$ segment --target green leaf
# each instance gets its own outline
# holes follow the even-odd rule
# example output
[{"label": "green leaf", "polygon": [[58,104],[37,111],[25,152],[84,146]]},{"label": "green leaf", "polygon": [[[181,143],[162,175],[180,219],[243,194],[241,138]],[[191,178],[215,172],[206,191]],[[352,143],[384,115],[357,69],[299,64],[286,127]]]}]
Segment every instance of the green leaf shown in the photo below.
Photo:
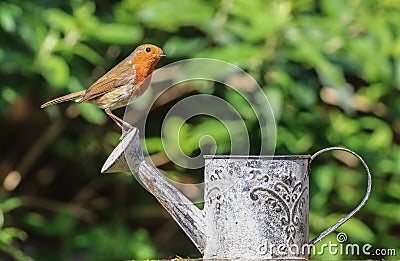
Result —
[{"label": "green leaf", "polygon": [[200,0],[184,1],[177,0],[161,1],[153,1],[147,1],[142,10],[137,13],[138,19],[147,26],[160,30],[175,31],[182,26],[194,26],[200,29],[205,29],[213,17],[214,11],[210,2],[205,2]]},{"label": "green leaf", "polygon": [[116,23],[110,23],[106,24],[99,24],[92,28],[88,28],[88,31],[86,31],[86,35],[89,37],[102,42],[110,44],[130,44],[138,42],[142,39],[144,33],[141,27]]},{"label": "green leaf", "polygon": [[68,65],[65,60],[61,57],[56,55],[51,55],[51,56],[44,58],[41,59],[41,65],[42,71],[41,71],[44,77],[48,82],[51,85],[57,88],[61,88],[66,86],[68,82],[69,78],[69,69]]},{"label": "green leaf", "polygon": [[310,206],[312,208],[319,209],[319,212],[325,213],[326,210],[330,207],[326,205],[329,200],[329,196],[334,187],[335,179],[335,169],[331,166],[328,165],[324,166],[316,166],[312,169],[310,177],[310,182],[318,188],[318,191],[311,191]]},{"label": "green leaf", "polygon": [[44,11],[42,15],[47,22],[47,23],[53,27],[66,33],[76,30],[77,30],[77,25],[76,21],[73,16],[59,9],[52,8],[54,9],[48,9]]},{"label": "green leaf", "polygon": [[232,5],[229,11],[233,14],[236,19],[232,19],[226,26],[229,30],[233,32],[241,38],[249,42],[256,42],[262,40],[269,40],[275,36],[290,20],[290,12],[293,4],[289,1],[262,1],[256,0],[252,1],[238,0]]},{"label": "green leaf", "polygon": [[22,203],[21,199],[17,198],[9,198],[0,203],[0,210],[4,212],[8,212],[12,210],[21,206],[22,204]]},{"label": "green leaf", "polygon": [[183,57],[181,56],[191,57],[195,55],[196,54],[196,50],[202,49],[202,48],[204,44],[204,39],[200,38],[184,38],[176,36],[172,36],[174,37],[169,38],[165,44],[163,49],[168,55],[168,57]]},{"label": "green leaf", "polygon": [[219,46],[207,49],[197,53],[195,56],[196,57],[217,59],[232,63],[236,65],[244,67],[249,65],[253,60],[258,59],[258,56],[261,52],[260,48],[254,45],[247,43],[233,43],[226,46]]},{"label": "green leaf", "polygon": [[334,1],[326,0],[322,0],[321,3],[321,5],[323,9],[323,11],[329,15],[334,16],[343,16],[347,14],[348,15],[350,9],[349,6],[348,1],[344,0],[338,0]]},{"label": "green leaf", "polygon": [[284,102],[283,99],[283,95],[280,89],[275,87],[276,86],[266,86],[264,89],[265,93],[267,97],[273,112],[275,119],[279,120],[281,118],[283,110],[283,106]]},{"label": "green leaf", "polygon": [[162,152],[163,150],[163,145],[160,137],[149,137],[151,138],[146,138],[145,141],[147,152],[149,154],[157,153],[158,152]]},{"label": "green leaf", "polygon": [[26,240],[28,236],[27,233],[17,228],[12,227],[8,227],[6,228],[2,228],[0,231],[0,241],[6,244],[11,244],[13,239],[16,238],[22,240]]},{"label": "green leaf", "polygon": [[368,139],[365,140],[366,145],[372,149],[378,150],[383,149],[387,149],[392,145],[393,134],[392,130],[388,124],[379,119],[375,117],[369,117],[367,116],[360,119],[361,126],[363,126],[367,132],[373,131],[368,135]]},{"label": "green leaf", "polygon": [[3,2],[1,3],[0,4],[0,25],[6,33],[7,32],[13,32],[16,30],[17,24],[17,20],[23,12],[21,8],[19,6],[8,3]]},{"label": "green leaf", "polygon": [[5,85],[4,89],[1,89],[1,98],[5,100],[6,102],[10,103],[14,101],[15,99],[19,97],[19,95],[13,88],[6,86]]},{"label": "green leaf", "polygon": [[[360,220],[356,217],[353,217],[350,219],[337,230],[341,231],[346,233],[350,242],[372,242],[374,239],[374,233],[364,222]],[[333,224],[340,220],[346,214],[342,213],[344,214],[332,214],[326,217],[326,224]]]}]

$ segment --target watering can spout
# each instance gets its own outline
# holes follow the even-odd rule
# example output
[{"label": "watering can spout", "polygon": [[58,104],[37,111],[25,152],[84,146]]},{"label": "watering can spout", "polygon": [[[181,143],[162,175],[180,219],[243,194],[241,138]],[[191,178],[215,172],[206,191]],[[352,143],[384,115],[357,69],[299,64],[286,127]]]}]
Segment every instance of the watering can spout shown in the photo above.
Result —
[{"label": "watering can spout", "polygon": [[101,171],[102,173],[123,172],[130,172],[134,173],[138,180],[149,192],[153,194],[160,203],[174,219],[194,243],[203,255],[206,240],[204,216],[203,211],[197,207],[177,189],[167,181],[165,177],[154,167],[145,161],[141,147],[139,137],[139,131],[135,129],[126,135],[110,155],[104,164]]}]

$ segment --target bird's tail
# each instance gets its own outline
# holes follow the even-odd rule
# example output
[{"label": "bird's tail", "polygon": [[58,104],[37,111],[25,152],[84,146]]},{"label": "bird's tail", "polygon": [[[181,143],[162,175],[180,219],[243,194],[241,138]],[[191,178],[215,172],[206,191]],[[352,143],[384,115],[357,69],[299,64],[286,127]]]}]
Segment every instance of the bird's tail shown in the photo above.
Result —
[{"label": "bird's tail", "polygon": [[86,90],[82,90],[82,91],[75,92],[67,95],[56,98],[41,105],[40,108],[44,108],[50,105],[56,104],[67,101],[74,100],[75,100],[84,96]]}]

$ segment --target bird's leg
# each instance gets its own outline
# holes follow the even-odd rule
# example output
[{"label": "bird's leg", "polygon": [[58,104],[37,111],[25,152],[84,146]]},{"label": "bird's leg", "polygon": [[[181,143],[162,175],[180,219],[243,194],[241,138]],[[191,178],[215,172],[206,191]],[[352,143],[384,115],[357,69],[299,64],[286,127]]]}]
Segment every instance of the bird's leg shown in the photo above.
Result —
[{"label": "bird's leg", "polygon": [[113,116],[115,115],[111,114],[111,111],[109,114],[107,110],[105,110],[106,113],[109,117],[110,115],[110,117],[119,128],[123,129],[123,128],[120,122],[116,120]]},{"label": "bird's leg", "polygon": [[134,127],[125,121],[121,119],[112,113],[110,108],[107,108],[104,110],[107,115],[116,123],[118,127],[120,127],[122,131],[122,135],[120,139],[121,140],[131,131],[136,128]]}]

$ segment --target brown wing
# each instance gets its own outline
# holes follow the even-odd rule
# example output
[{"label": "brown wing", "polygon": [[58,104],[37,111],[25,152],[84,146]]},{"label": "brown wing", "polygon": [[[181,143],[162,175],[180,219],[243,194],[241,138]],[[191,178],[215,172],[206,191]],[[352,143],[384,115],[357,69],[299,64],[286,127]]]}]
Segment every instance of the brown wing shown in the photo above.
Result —
[{"label": "brown wing", "polygon": [[84,96],[79,102],[84,102],[95,98],[102,95],[102,94],[107,93],[127,84],[134,78],[136,73],[133,65],[129,64],[130,58],[128,57],[122,61],[100,78],[87,89]]}]

